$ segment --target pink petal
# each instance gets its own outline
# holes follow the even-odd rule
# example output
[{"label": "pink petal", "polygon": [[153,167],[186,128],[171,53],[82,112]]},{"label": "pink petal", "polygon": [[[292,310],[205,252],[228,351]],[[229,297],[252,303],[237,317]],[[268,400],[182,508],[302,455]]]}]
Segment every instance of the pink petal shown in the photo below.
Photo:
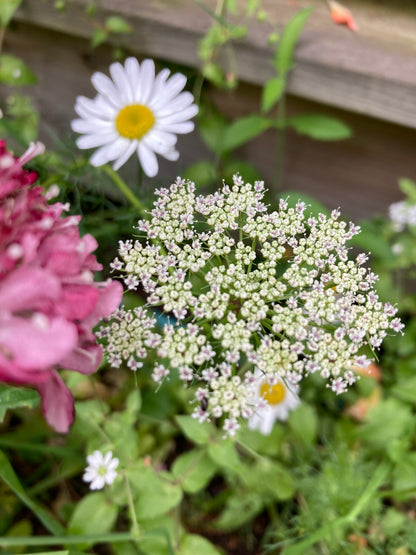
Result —
[{"label": "pink petal", "polygon": [[49,272],[40,268],[32,268],[23,266],[7,274],[0,283],[0,306],[2,310],[15,312],[21,310],[35,309],[46,300],[53,300],[57,298],[61,290],[59,281]]},{"label": "pink petal", "polygon": [[78,338],[76,326],[60,318],[49,319],[45,316],[41,316],[42,322],[32,317],[32,320],[11,316],[0,319],[0,344],[7,358],[15,365],[16,379],[19,379],[20,368],[30,370],[46,369],[56,364],[73,350],[77,344]]},{"label": "pink petal", "polygon": [[58,374],[54,372],[50,380],[36,386],[41,396],[42,402],[42,407],[45,418],[49,425],[59,433],[67,433],[74,419],[74,405],[72,395]]},{"label": "pink petal", "polygon": [[102,350],[100,346],[95,344],[75,348],[71,353],[61,360],[59,365],[63,368],[76,371],[85,374],[90,374],[96,371],[102,359]]}]

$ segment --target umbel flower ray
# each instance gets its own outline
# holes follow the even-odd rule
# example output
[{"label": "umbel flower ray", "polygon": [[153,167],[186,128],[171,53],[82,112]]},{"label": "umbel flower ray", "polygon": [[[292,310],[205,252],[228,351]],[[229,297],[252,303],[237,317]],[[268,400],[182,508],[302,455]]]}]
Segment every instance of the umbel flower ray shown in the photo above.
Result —
[{"label": "umbel flower ray", "polygon": [[[121,308],[99,332],[110,364],[115,367],[125,364],[134,371],[147,359],[153,364],[153,378],[157,383],[176,371],[185,384],[197,384],[194,416],[202,421],[209,418],[222,418],[225,432],[234,434],[240,418],[250,418],[259,406],[258,371],[271,386],[282,380],[289,386],[298,384],[304,376],[317,372],[338,395],[356,381],[354,367],[369,364],[368,354],[379,347],[388,333],[400,332],[403,326],[390,302],[383,305],[373,287],[378,277],[364,266],[368,256],[362,254],[350,259],[347,243],[359,230],[359,226],[341,221],[338,209],[329,214],[308,215],[306,203],[298,202],[294,208],[281,198],[277,210],[271,211],[264,204],[264,182],[246,183],[236,174],[232,186],[225,185],[212,195],[196,195],[194,183],[179,178],[170,186],[156,191],[157,200],[147,218],[138,222],[139,239],[120,242],[119,255],[112,264],[112,269],[122,272],[127,289],[136,290],[139,286],[146,296],[146,306],[130,310]],[[154,310],[171,315],[170,323],[159,326]]]}]

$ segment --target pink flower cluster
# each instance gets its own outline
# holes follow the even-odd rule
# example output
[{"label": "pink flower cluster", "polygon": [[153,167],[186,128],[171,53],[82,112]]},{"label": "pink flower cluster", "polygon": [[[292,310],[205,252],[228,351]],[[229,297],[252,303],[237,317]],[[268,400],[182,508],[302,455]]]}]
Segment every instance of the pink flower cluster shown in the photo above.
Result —
[{"label": "pink flower cluster", "polygon": [[21,166],[38,151],[34,145],[19,160],[6,149],[5,141],[0,141],[0,381],[16,384],[33,385],[41,395],[43,411],[47,421],[57,432],[67,432],[74,419],[74,405],[72,396],[57,371],[58,367],[88,374],[94,372],[101,361],[102,353],[92,329],[101,319],[114,311],[119,305],[122,294],[122,284],[110,280],[100,283],[94,282],[93,272],[102,268],[92,253],[98,245],[91,235],[80,237],[78,226],[80,216],[61,217],[66,207],[62,203],[48,204],[40,186],[32,186],[38,175],[24,170]]}]

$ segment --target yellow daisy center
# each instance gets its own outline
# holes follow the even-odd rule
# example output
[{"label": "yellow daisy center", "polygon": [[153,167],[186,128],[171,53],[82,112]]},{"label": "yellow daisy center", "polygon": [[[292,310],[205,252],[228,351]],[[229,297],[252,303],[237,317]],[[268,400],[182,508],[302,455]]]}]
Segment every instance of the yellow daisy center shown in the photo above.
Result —
[{"label": "yellow daisy center", "polygon": [[155,122],[154,116],[151,110],[146,106],[138,104],[128,105],[121,109],[116,118],[115,124],[117,130],[120,135],[129,139],[141,139],[153,126]]},{"label": "yellow daisy center", "polygon": [[267,403],[271,405],[277,405],[281,403],[284,399],[286,394],[284,385],[281,381],[276,384],[272,385],[265,381],[260,385],[260,396],[264,398]]}]

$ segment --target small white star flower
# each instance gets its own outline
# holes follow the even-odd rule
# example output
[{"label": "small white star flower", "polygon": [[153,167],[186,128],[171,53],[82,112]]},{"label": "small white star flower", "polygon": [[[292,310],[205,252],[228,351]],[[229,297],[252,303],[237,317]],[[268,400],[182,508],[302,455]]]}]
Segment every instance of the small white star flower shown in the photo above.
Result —
[{"label": "small white star flower", "polygon": [[88,465],[85,469],[83,477],[83,481],[90,482],[90,490],[97,490],[102,489],[106,484],[111,485],[114,481],[117,475],[117,471],[115,470],[118,466],[119,460],[113,456],[111,451],[107,453],[103,456],[100,451],[96,450],[92,454],[87,456]]},{"label": "small white star flower", "polygon": [[253,385],[257,399],[258,406],[252,416],[249,418],[248,425],[250,429],[257,430],[264,435],[269,435],[276,420],[285,421],[288,417],[290,412],[300,404],[300,400],[297,394],[299,390],[299,386],[292,384],[286,384],[283,380],[279,379],[272,386],[269,382],[264,374],[257,369],[254,374],[256,380]]},{"label": "small white star flower", "polygon": [[195,125],[189,120],[196,115],[198,109],[190,92],[181,92],[186,83],[186,77],[178,73],[173,75],[168,79],[170,72],[167,68],[156,75],[154,62],[148,59],[139,64],[135,58],[126,58],[124,66],[117,62],[110,65],[111,78],[98,71],[92,77],[92,82],[98,93],[93,100],[79,95],[74,109],[80,117],[71,122],[72,130],[83,135],[77,139],[77,146],[81,149],[97,148],[91,159],[92,166],[100,166],[113,161],[113,168],[117,170],[136,152],[144,172],[148,177],[154,177],[158,172],[157,154],[171,161],[176,161],[180,155],[175,149],[177,135],[191,132]]}]

